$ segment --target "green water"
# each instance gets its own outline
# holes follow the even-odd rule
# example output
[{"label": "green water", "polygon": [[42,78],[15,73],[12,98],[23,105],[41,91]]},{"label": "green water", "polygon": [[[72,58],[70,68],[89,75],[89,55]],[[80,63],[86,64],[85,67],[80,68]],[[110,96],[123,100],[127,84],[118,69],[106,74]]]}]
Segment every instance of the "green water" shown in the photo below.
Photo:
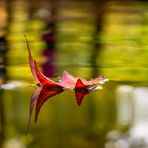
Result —
[{"label": "green water", "polygon": [[[148,55],[148,24],[148,7],[147,3],[129,3],[124,4],[116,3],[106,3],[100,7],[100,15],[99,19],[100,30],[98,31],[96,20],[98,16],[94,11],[95,5],[91,2],[59,3],[57,8],[55,17],[53,19],[56,32],[56,42],[54,43],[53,50],[48,58],[44,56],[44,52],[47,48],[47,44],[43,39],[43,33],[49,30],[45,27],[49,23],[44,16],[50,7],[47,2],[40,2],[37,4],[30,2],[19,1],[10,3],[0,2],[0,34],[7,41],[0,43],[0,139],[0,147],[5,148],[38,148],[42,147],[49,148],[125,148],[144,148],[148,147],[148,79],[148,63],[147,59]],[[33,56],[36,60],[41,70],[45,71],[49,69],[48,73],[54,80],[58,80],[62,72],[66,70],[75,76],[91,79],[99,75],[103,75],[110,80],[104,84],[102,90],[96,90],[87,95],[84,99],[81,106],[77,105],[73,91],[67,90],[63,93],[56,96],[47,101],[42,107],[37,124],[34,123],[34,113],[31,122],[30,130],[27,135],[25,134],[27,127],[29,111],[29,104],[30,98],[36,88],[32,85],[35,83],[29,68],[28,57],[24,35],[26,33]],[[1,52],[3,48],[9,49],[7,53]]]}]

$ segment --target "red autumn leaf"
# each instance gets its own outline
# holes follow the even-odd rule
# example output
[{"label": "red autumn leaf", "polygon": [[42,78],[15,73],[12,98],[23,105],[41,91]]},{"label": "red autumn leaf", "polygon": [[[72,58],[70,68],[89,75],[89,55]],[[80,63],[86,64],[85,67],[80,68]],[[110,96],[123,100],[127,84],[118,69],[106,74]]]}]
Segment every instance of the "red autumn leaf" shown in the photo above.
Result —
[{"label": "red autumn leaf", "polygon": [[41,108],[41,107],[43,104],[45,102],[51,97],[56,95],[62,92],[63,92],[63,88],[59,83],[55,82],[50,79],[49,79],[44,75],[41,73],[37,66],[36,62],[34,62],[34,66],[37,78],[40,84],[41,90],[37,98],[36,108],[35,121],[36,123],[38,116],[39,112]]},{"label": "red autumn leaf", "polygon": [[60,83],[64,88],[69,89],[74,89],[76,98],[78,105],[80,105],[85,95],[86,95],[93,90],[96,89],[98,84],[102,84],[107,80],[102,76],[101,76],[91,80],[87,80],[82,78],[77,78],[68,73],[69,72],[64,71],[61,78]]},{"label": "red autumn leaf", "polygon": [[66,71],[64,71],[60,80],[59,83],[61,85],[65,88],[68,89],[75,89],[75,86],[78,80],[79,79],[80,79],[85,86],[90,86],[102,84],[106,82],[108,80],[106,79],[102,76],[100,76],[96,78],[91,80],[87,80],[83,78],[79,78],[73,76]]},{"label": "red autumn leaf", "polygon": [[41,70],[39,70],[35,60],[33,60],[29,46],[28,41],[26,37],[25,35],[25,37],[27,45],[28,52],[29,56],[29,62],[31,71],[33,76],[38,83],[39,88],[37,88],[37,89],[32,96],[30,102],[30,106],[29,119],[28,128],[29,130],[30,119],[31,121],[32,112],[36,101],[37,99],[36,108],[35,121],[37,121],[38,114],[41,108],[41,107],[45,101],[46,101],[51,97],[56,95],[62,92],[63,91],[63,87],[59,83],[55,82],[48,78],[39,71]]},{"label": "red autumn leaf", "polygon": [[38,83],[38,87],[35,91],[31,98],[30,103],[30,110],[28,127],[29,130],[30,119],[31,121],[32,112],[36,101],[35,121],[36,123],[41,108],[43,104],[44,103],[50,98],[64,91],[64,89],[70,89],[74,90],[76,98],[78,105],[80,105],[85,95],[86,95],[93,90],[97,88],[98,84],[102,84],[108,80],[101,76],[91,80],[87,80],[82,78],[78,78],[73,76],[67,72],[65,70],[63,73],[61,78],[59,82],[56,82],[46,77],[39,69],[37,65],[35,60],[32,57],[28,42],[26,37],[25,35],[29,57],[29,62],[31,71],[33,76]]}]

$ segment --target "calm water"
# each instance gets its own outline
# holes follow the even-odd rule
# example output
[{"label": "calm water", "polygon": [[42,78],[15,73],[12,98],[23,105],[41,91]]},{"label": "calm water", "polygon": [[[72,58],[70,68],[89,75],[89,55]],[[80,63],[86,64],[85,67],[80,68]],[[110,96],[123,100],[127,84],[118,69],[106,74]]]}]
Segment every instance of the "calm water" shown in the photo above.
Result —
[{"label": "calm water", "polygon": [[[0,1],[0,147],[5,148],[38,148],[42,147],[49,148],[108,148],[148,148],[148,64],[147,60],[148,54],[148,24],[148,7],[147,3],[130,3],[123,4],[110,2],[100,5],[90,2],[77,3],[75,2],[60,2],[54,6],[46,2],[37,2],[39,3],[20,1],[7,3]],[[65,70],[74,75],[88,79],[93,78],[99,75],[103,75],[110,80],[103,85],[103,89],[94,91],[86,96],[83,101],[81,106],[77,105],[73,91],[68,90],[63,93],[56,96],[46,102],[42,107],[37,124],[34,123],[34,113],[31,121],[31,125],[29,133],[25,134],[28,122],[29,100],[35,89],[34,85],[35,83],[31,74],[28,63],[28,58],[24,34],[26,34],[29,41],[30,47],[33,55],[44,74],[58,81],[60,74]]]}]

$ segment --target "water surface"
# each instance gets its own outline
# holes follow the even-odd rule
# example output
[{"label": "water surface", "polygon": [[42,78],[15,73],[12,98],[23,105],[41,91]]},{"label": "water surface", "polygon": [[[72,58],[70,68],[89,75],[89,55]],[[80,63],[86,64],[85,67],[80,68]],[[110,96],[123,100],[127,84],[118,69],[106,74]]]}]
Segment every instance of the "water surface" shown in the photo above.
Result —
[{"label": "water surface", "polygon": [[[0,147],[5,148],[26,148],[37,148],[44,147],[57,148],[62,147],[67,148],[71,147],[92,148],[100,147],[101,148],[130,148],[135,147],[140,148],[144,148],[148,147],[148,90],[148,61],[147,63],[148,49],[147,38],[148,28],[147,24],[148,18],[148,8],[147,3],[130,3],[123,4],[110,2],[102,4],[98,12],[94,12],[96,6],[92,2],[80,3],[76,2],[62,3],[58,3],[55,14],[51,11],[53,15],[49,21],[50,11],[51,7],[48,2],[39,2],[39,4],[34,4],[34,2],[15,1],[9,4],[2,2],[0,4],[1,19],[0,26],[0,124]],[[57,81],[62,72],[66,70],[73,75],[90,79],[102,74],[111,81],[104,84],[103,89],[94,91],[85,97],[81,106],[77,105],[73,92],[69,90],[50,99],[42,107],[37,124],[34,123],[34,114],[33,116],[29,133],[25,136],[28,120],[29,100],[35,89],[34,84],[35,84],[29,68],[27,51],[24,34],[27,35],[32,53],[42,71],[48,76]]]}]

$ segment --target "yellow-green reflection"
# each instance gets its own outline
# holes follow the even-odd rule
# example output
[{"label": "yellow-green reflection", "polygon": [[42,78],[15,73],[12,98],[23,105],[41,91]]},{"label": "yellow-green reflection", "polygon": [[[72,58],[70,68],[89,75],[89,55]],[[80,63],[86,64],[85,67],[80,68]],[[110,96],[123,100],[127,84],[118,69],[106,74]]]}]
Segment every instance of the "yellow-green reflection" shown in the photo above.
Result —
[{"label": "yellow-green reflection", "polygon": [[[147,47],[147,25],[148,15],[147,3],[134,3],[127,5],[129,6],[115,3],[106,3],[98,5],[98,12],[96,9],[96,3],[91,2],[58,2],[58,4],[53,4],[46,1],[37,3],[33,1],[9,1],[9,3],[4,2],[0,4],[0,76],[0,139],[0,143],[4,148],[15,147],[23,148],[28,147],[32,148],[45,147],[68,147],[83,147],[120,148],[125,146],[132,147],[148,146],[147,137],[147,103],[146,96],[148,76],[147,59],[148,54]],[[34,115],[31,124],[31,129],[29,134],[25,135],[28,120],[29,100],[34,90],[32,85],[34,82],[28,64],[28,58],[24,34],[26,34],[29,41],[31,50],[41,69],[45,70],[43,64],[48,64],[53,68],[54,80],[65,70],[76,76],[90,78],[99,75],[103,75],[111,80],[106,84],[102,90],[95,91],[86,96],[81,107],[77,106],[75,97],[72,91],[67,91],[49,100],[42,108],[37,125],[34,124]],[[43,39],[44,35],[49,35],[51,38],[51,34],[57,36],[50,44],[50,49],[53,48],[49,58],[44,52],[48,47],[49,41]],[[6,54],[2,50],[4,46],[9,50]]]}]

